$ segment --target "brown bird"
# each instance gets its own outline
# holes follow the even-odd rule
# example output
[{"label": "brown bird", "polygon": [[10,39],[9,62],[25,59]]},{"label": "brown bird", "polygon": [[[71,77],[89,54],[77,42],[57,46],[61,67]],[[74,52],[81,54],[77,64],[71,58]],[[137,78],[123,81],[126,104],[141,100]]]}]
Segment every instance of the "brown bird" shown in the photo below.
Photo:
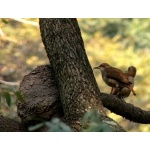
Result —
[{"label": "brown bird", "polygon": [[[114,88],[112,89],[113,93],[111,94],[116,95],[118,96],[118,97],[122,99],[128,97],[130,95],[131,91],[129,88],[125,87],[121,89],[117,88]],[[133,90],[134,84],[134,78],[136,74],[136,68],[133,66],[131,66],[127,69],[129,70],[124,73],[128,76],[129,81],[133,84],[130,85]]]},{"label": "brown bird", "polygon": [[106,63],[103,63],[97,67],[93,68],[94,69],[100,69],[100,70],[102,74],[102,78],[107,85],[111,87],[113,87],[111,91],[111,94],[114,93],[113,88],[121,89],[125,87],[129,88],[133,93],[135,96],[135,93],[132,87],[130,86],[132,83],[129,79],[127,75],[128,74],[123,73],[120,69],[116,68],[113,67]]}]

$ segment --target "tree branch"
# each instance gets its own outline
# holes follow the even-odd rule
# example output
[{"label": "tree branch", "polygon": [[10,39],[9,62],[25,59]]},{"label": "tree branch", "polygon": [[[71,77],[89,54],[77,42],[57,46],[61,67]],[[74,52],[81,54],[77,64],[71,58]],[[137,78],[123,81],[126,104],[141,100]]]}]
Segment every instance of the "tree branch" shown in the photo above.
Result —
[{"label": "tree branch", "polygon": [[[39,121],[45,120],[47,121],[51,120],[52,117],[57,117],[64,121],[64,115],[61,102],[60,100],[58,86],[57,86],[55,77],[54,72],[51,66],[52,65],[42,65],[44,66],[39,66],[32,71],[27,75],[24,78],[21,83],[19,88],[20,92],[24,95],[24,102],[22,103],[21,101],[17,101],[17,109],[18,115],[21,119],[22,123],[23,124],[27,127],[28,127],[37,123],[37,122],[39,118]],[[110,123],[110,125],[115,132],[118,131],[122,132],[124,129],[116,123],[112,119],[105,115],[106,116],[101,116],[101,120],[105,122]],[[75,124],[71,126],[75,131],[79,131],[79,125]],[[46,131],[45,129],[41,129],[40,131]],[[37,120],[32,120],[35,118]]]},{"label": "tree branch", "polygon": [[34,26],[39,27],[39,24],[36,22],[27,20],[20,18],[12,18],[12,19],[22,23],[28,24]]},{"label": "tree branch", "polygon": [[60,97],[66,120],[70,125],[80,123],[84,113],[93,109],[97,109],[101,114],[105,115],[102,105],[101,101],[99,101],[99,93],[100,93],[89,62],[85,50],[83,40],[81,36],[81,32],[76,19],[55,19],[45,18],[43,19],[39,19],[40,28],[42,40],[48,57],[50,61],[55,74],[60,94]]},{"label": "tree branch", "polygon": [[14,86],[19,86],[20,83],[18,82],[9,82],[2,80],[0,80],[0,83],[7,85]]},{"label": "tree branch", "polygon": [[101,93],[100,96],[100,98],[104,106],[105,107],[111,111],[112,112],[125,118],[129,120],[137,123],[148,124],[150,123],[150,111],[146,111],[129,103],[124,102],[126,101],[121,100],[115,96],[114,95],[110,95],[105,93]]},{"label": "tree branch", "polygon": [[0,117],[0,132],[21,132],[26,131],[22,124],[18,122],[8,118],[1,116]]},{"label": "tree branch", "polygon": [[[51,108],[55,106],[55,110],[59,112],[58,110],[62,109],[61,103],[58,97],[58,88],[56,85],[56,80],[54,77],[54,73],[52,67],[49,65],[44,65],[38,67],[25,77],[22,82],[20,87],[21,93],[24,93],[29,96],[25,99],[26,103],[23,103],[19,102],[18,109],[19,116],[20,116],[22,120],[24,120],[29,121],[26,119],[31,118],[31,113],[34,117],[38,111],[38,116],[42,117],[44,113],[47,108],[43,106],[43,102],[41,101],[47,101],[46,107],[50,108]],[[149,124],[150,122],[150,111],[146,111],[142,109],[131,104],[121,100],[115,96],[104,93],[101,93],[99,97],[99,101],[102,101],[103,106],[110,110],[110,111],[127,119],[134,122],[138,123]],[[45,92],[44,96],[43,98],[43,93],[39,92],[43,90],[43,85],[45,89],[49,89],[49,91]],[[49,117],[54,115],[50,115],[54,109],[50,109],[48,114]],[[50,89],[54,89],[52,94]],[[36,95],[41,98],[35,98]],[[48,120],[44,117],[41,118]],[[48,98],[50,95],[51,99]],[[32,89],[31,86],[31,82],[32,84]],[[40,115],[39,111],[40,112],[42,113]],[[56,113],[58,112],[53,111]],[[53,99],[53,101],[50,100]]]},{"label": "tree branch", "polygon": [[3,36],[1,37],[5,36],[5,35],[1,28],[0,29],[0,36]]}]

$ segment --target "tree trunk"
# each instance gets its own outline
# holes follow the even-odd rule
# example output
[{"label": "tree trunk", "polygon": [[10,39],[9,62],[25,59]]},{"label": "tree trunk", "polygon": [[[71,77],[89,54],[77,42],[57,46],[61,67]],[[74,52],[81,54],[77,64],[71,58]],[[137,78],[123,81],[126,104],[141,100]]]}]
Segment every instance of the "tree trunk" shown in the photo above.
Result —
[{"label": "tree trunk", "polygon": [[[21,119],[23,125],[24,125],[26,129],[26,131],[28,127],[38,123],[42,121],[50,121],[53,117],[57,117],[61,119],[63,121],[65,121],[64,117],[64,113],[62,107],[61,101],[59,95],[59,90],[57,85],[56,84],[56,79],[54,75],[54,72],[51,66],[52,65],[44,65],[36,68],[27,75],[25,76],[20,85],[19,91],[23,97],[24,101],[23,102],[18,100],[17,103],[17,109],[18,115]],[[125,131],[120,126],[107,116],[103,117],[103,119],[101,115],[101,119],[100,121],[106,122],[110,125],[112,125],[113,130],[116,131]],[[80,131],[80,127],[79,125],[74,123],[75,124],[71,127],[76,131]],[[46,128],[41,128],[41,129],[37,131],[46,131]],[[110,107],[111,104],[107,104],[107,107]],[[119,106],[115,105],[114,109]]]},{"label": "tree trunk", "polygon": [[98,110],[101,116],[105,116],[103,109],[102,103],[100,99],[100,92],[93,74],[93,72],[86,55],[84,46],[79,27],[76,19],[40,19],[39,21],[40,25],[41,35],[47,54],[54,71],[60,93],[60,97],[62,105],[64,112],[65,121],[72,127],[79,131],[81,127],[81,123],[80,122],[86,112],[94,109]]},{"label": "tree trunk", "polygon": [[[41,35],[50,63],[50,65],[41,66],[36,68],[29,74],[25,76],[20,86],[20,91],[25,101],[17,103],[18,115],[21,117],[22,123],[17,122],[4,117],[0,116],[0,131],[27,131],[26,125],[34,124],[32,119],[35,118],[45,120],[51,120],[51,118],[56,116],[60,118],[68,124],[76,131],[80,131],[82,127],[81,120],[86,112],[95,109],[100,113],[101,117],[101,121],[109,124],[113,131],[125,131],[120,126],[107,116],[103,110],[103,106],[104,106],[113,112],[126,118],[132,121],[143,123],[150,123],[150,111],[145,111],[132,105],[122,101],[118,98],[109,94],[101,93],[98,87],[86,54],[80,30],[76,19],[39,19]],[[38,131],[44,131],[47,129],[44,128]]]},{"label": "tree trunk", "polygon": [[22,124],[18,122],[2,116],[0,116],[0,132],[20,132],[27,131]]}]

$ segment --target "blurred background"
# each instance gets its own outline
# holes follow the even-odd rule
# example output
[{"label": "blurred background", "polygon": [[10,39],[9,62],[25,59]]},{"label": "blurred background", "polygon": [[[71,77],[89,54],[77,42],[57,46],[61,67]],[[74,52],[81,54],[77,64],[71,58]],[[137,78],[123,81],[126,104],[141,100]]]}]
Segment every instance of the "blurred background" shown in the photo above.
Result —
[{"label": "blurred background", "polygon": [[[78,21],[81,31],[85,46],[86,52],[92,67],[98,66],[101,62],[106,62],[113,66],[121,69],[124,71],[126,71],[128,67],[132,65],[137,68],[137,74],[135,78],[135,85],[134,89],[137,95],[137,96],[130,95],[125,101],[145,110],[150,110],[150,89],[149,91],[150,85],[150,73],[149,75],[150,69],[150,19],[138,19],[126,18],[122,19],[118,18],[115,19],[111,18],[106,18],[100,19],[96,18],[92,19],[83,19],[79,18]],[[0,19],[0,80],[4,80],[6,81],[15,83],[15,85],[0,84],[0,88],[4,90],[14,91],[18,90],[19,84],[25,75],[35,68],[39,65],[48,64],[49,62],[45,52],[43,44],[41,40],[39,27],[38,23],[38,19],[30,19],[28,18],[24,19],[12,18],[6,19],[2,18],[4,19]],[[126,130],[131,132],[140,131],[145,132],[150,131],[150,125],[139,124],[131,122],[113,113],[106,109],[107,114],[122,126]],[[15,120],[18,120],[15,103],[16,103],[16,98],[12,96],[12,103],[10,107],[6,104],[6,100],[1,97],[0,115],[6,116]],[[110,93],[110,88],[102,81],[101,74],[99,70],[95,70],[94,74],[102,92]]]}]

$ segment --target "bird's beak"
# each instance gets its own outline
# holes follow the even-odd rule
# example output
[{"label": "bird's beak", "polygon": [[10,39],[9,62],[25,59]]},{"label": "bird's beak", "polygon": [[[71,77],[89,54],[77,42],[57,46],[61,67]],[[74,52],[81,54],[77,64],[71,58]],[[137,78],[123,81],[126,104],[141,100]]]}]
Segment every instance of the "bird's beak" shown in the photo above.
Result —
[{"label": "bird's beak", "polygon": [[92,69],[99,69],[99,67],[95,67]]}]

